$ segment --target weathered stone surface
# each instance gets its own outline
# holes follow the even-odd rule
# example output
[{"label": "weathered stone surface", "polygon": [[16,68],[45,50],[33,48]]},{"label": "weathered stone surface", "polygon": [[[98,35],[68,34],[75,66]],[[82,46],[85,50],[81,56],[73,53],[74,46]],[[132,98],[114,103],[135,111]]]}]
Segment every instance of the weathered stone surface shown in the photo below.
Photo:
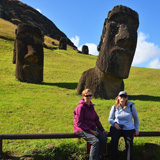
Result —
[{"label": "weathered stone surface", "polygon": [[82,47],[82,53],[85,54],[89,54],[89,51],[88,46],[84,45]]},{"label": "weathered stone surface", "polygon": [[67,50],[67,39],[65,37],[61,37],[59,43],[59,49]]},{"label": "weathered stone surface", "polygon": [[96,64],[100,70],[104,72],[120,78],[128,78],[129,73],[131,65],[135,52],[137,41],[137,31],[139,24],[139,20],[137,12],[125,6],[120,5],[113,7],[113,10],[108,13],[108,17],[105,20],[102,34],[100,42],[98,47],[99,53],[98,59]]},{"label": "weathered stone surface", "polygon": [[123,79],[115,77],[112,76],[103,72],[97,68],[97,65],[96,67],[88,70],[84,72],[83,73],[79,81],[77,88],[77,93],[80,95],[85,88],[90,88],[94,97],[96,98],[101,97],[99,98],[110,99],[114,98],[118,95],[119,91],[123,90],[124,86],[124,84]]},{"label": "weathered stone surface", "polygon": [[13,62],[12,60],[13,64],[16,64],[16,41],[15,39],[14,44],[13,57]]},{"label": "weathered stone surface", "polygon": [[[73,47],[73,48],[77,48],[65,34],[57,28],[57,26],[50,20],[35,9],[22,2],[18,0],[0,0],[0,18],[2,18],[11,22],[17,25],[20,23],[23,23],[35,26],[39,28],[42,32],[42,34],[53,38],[59,40],[60,40],[61,37],[66,37],[67,39],[67,44]],[[46,3],[48,3],[47,1]],[[54,7],[53,8],[54,10]]]},{"label": "weathered stone surface", "polygon": [[13,62],[16,63],[16,78],[21,81],[23,82],[36,83],[41,83],[43,80],[43,61],[44,59],[42,41],[43,43],[43,37],[39,28],[29,25],[23,24],[19,24],[16,30],[16,36],[14,54]]},{"label": "weathered stone surface", "polygon": [[96,64],[95,68],[90,69],[84,72],[81,77],[78,84],[77,89],[77,93],[80,94],[86,88],[90,88],[94,97],[96,98],[101,97],[99,98],[112,99],[118,95],[119,91],[124,90],[124,84],[123,79],[128,77],[131,65],[134,55],[136,47],[137,39],[137,31],[139,23],[138,14],[131,9],[125,6],[118,5],[113,8],[113,10],[108,13],[108,17],[105,20],[101,38],[100,42],[97,48],[99,52],[99,55]]}]

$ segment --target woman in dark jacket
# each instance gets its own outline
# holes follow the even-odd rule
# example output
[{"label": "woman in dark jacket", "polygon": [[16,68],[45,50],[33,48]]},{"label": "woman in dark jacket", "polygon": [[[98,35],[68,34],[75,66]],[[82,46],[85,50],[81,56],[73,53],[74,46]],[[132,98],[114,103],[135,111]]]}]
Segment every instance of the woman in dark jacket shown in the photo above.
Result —
[{"label": "woman in dark jacket", "polygon": [[106,143],[107,138],[106,137],[108,133],[105,131],[103,127],[95,110],[94,109],[94,103],[93,105],[91,101],[92,97],[92,93],[90,89],[85,89],[82,93],[82,98],[79,102],[79,104],[74,111],[74,133],[75,133],[79,136],[84,139],[91,144],[90,155],[90,160],[100,160],[102,157],[103,152],[104,154],[104,150]]}]

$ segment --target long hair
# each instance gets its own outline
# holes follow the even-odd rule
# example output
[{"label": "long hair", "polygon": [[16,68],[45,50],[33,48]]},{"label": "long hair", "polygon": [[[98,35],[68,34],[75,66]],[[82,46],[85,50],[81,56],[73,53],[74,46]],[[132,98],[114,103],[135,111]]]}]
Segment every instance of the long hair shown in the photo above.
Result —
[{"label": "long hair", "polygon": [[[114,99],[116,100],[115,103],[115,108],[119,108],[119,101],[118,97],[120,96],[118,96]],[[128,105],[128,96],[124,107],[122,108],[125,109],[126,109]]]}]

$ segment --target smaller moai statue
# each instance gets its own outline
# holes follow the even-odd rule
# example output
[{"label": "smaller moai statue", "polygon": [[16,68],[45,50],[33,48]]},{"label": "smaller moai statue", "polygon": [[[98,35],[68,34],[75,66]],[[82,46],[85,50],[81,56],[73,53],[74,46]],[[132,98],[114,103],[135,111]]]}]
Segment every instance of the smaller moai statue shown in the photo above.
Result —
[{"label": "smaller moai statue", "polygon": [[16,64],[16,69],[15,74],[17,79],[23,82],[34,83],[41,83],[43,80],[43,63],[44,59],[43,48],[43,37],[40,29],[37,27],[31,25],[23,24],[19,24],[16,30],[15,29],[16,38],[14,44],[14,50],[13,59],[13,63]]},{"label": "smaller moai statue", "polygon": [[59,49],[66,50],[67,50],[67,41],[66,37],[61,37],[59,43]]},{"label": "smaller moai statue", "polygon": [[82,53],[85,54],[89,54],[89,50],[87,45],[83,45],[82,48]]}]

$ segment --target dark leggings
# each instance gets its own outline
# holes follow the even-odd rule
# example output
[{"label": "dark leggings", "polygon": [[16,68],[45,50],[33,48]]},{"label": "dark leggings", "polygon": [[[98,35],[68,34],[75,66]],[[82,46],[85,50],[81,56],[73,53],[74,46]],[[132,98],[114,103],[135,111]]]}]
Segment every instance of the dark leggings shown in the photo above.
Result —
[{"label": "dark leggings", "polygon": [[125,159],[129,160],[133,160],[133,138],[134,130],[118,130],[114,127],[112,125],[110,129],[111,135],[111,145],[112,149],[111,147],[112,160],[118,160],[118,142],[120,137],[122,136],[124,137],[127,154],[127,158]]}]

